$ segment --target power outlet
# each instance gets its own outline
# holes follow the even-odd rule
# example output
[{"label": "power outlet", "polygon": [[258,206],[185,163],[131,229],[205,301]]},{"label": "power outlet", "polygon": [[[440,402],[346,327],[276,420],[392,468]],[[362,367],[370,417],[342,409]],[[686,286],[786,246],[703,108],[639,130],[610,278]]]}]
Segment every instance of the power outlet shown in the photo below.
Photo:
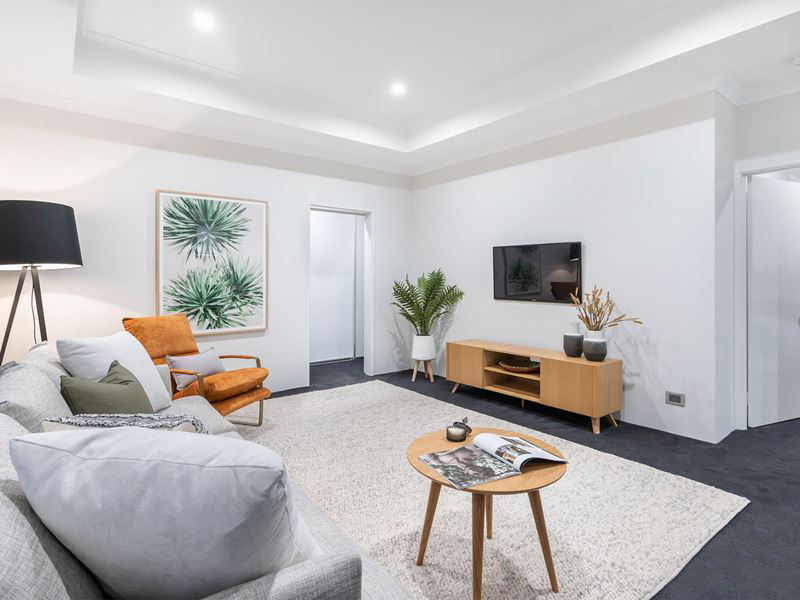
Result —
[{"label": "power outlet", "polygon": [[666,390],[665,399],[666,403],[673,406],[685,407],[685,394],[667,391]]}]

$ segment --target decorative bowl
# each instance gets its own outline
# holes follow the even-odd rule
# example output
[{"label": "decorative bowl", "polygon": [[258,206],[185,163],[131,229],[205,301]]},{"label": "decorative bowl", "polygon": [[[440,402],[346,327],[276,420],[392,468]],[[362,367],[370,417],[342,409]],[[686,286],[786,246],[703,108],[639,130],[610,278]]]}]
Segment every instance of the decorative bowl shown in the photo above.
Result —
[{"label": "decorative bowl", "polygon": [[499,366],[508,372],[519,373],[538,373],[540,370],[540,363],[529,359],[505,359],[500,361],[499,362]]}]

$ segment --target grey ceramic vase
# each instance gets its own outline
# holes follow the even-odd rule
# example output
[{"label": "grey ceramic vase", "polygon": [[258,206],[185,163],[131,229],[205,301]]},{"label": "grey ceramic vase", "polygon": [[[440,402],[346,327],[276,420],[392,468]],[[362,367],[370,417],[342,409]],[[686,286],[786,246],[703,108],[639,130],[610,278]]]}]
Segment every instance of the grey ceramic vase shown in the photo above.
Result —
[{"label": "grey ceramic vase", "polygon": [[583,352],[583,341],[584,343],[583,335],[578,333],[565,333],[563,336],[563,350],[568,357],[580,357]]},{"label": "grey ceramic vase", "polygon": [[583,353],[586,359],[590,361],[599,362],[603,361],[606,357],[607,353],[607,342],[603,339],[585,339],[583,342]]}]

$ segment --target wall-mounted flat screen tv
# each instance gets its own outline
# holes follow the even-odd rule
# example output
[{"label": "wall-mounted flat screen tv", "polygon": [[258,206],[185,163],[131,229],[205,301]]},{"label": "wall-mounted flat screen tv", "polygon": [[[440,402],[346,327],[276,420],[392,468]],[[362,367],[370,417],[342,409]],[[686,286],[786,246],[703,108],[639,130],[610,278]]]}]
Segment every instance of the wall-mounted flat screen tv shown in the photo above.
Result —
[{"label": "wall-mounted flat screen tv", "polygon": [[578,298],[581,294],[581,242],[567,242],[561,243],[534,244],[493,247],[494,299],[536,302],[570,303],[570,293],[578,292]]}]

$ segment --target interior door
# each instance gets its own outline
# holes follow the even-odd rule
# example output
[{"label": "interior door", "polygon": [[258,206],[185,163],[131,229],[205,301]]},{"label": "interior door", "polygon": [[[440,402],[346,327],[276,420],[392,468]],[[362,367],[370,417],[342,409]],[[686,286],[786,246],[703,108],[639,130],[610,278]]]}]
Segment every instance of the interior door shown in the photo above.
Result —
[{"label": "interior door", "polygon": [[761,176],[753,176],[748,187],[749,212],[748,235],[749,264],[748,325],[748,425],[757,426],[800,417],[800,183]]},{"label": "interior door", "polygon": [[355,347],[356,249],[356,216],[351,214],[311,210],[311,233],[310,321],[310,362],[318,362],[354,358]]}]

